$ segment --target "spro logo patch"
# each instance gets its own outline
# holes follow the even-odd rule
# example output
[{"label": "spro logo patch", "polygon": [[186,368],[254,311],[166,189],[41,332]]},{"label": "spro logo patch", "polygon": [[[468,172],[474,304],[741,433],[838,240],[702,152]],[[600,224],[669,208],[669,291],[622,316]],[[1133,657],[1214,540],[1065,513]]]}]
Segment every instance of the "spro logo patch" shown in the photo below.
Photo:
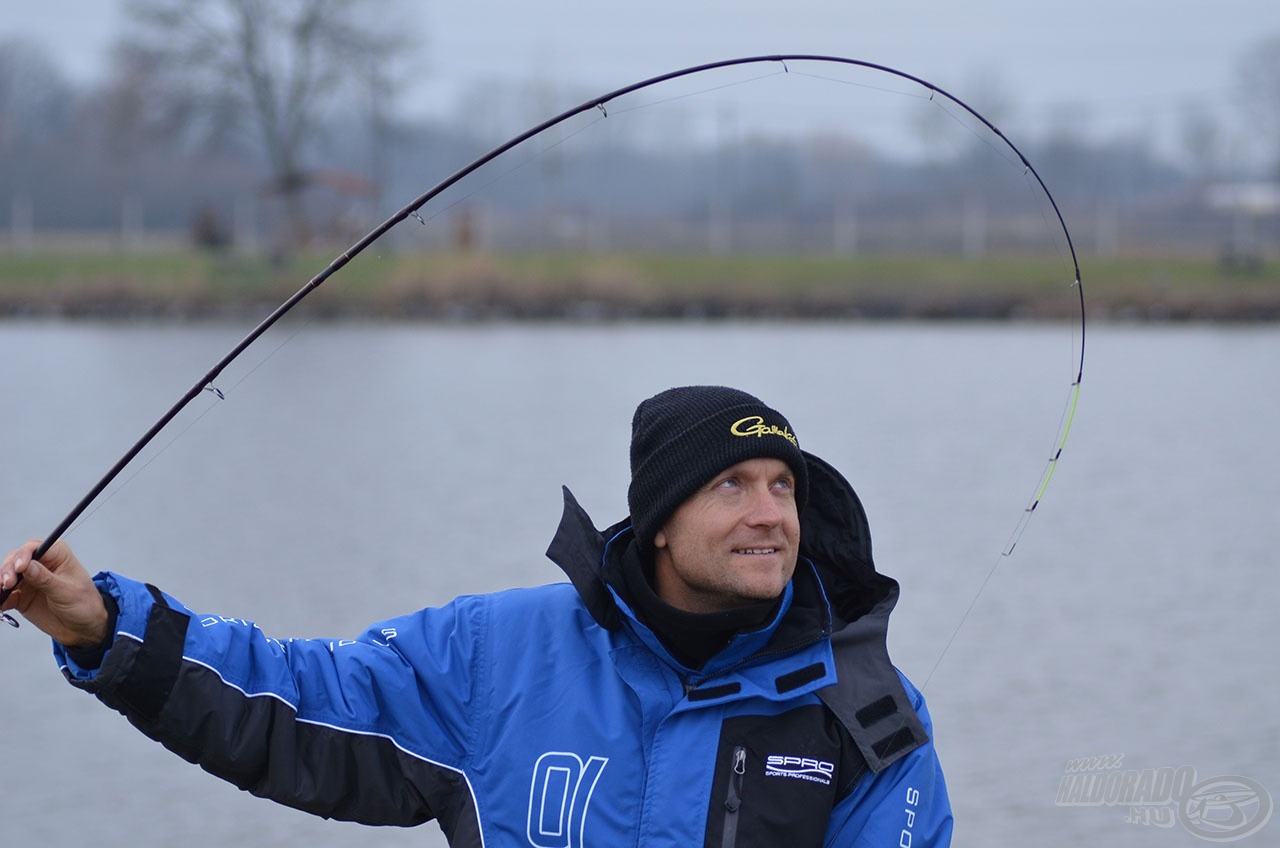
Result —
[{"label": "spro logo patch", "polygon": [[798,441],[788,428],[780,428],[776,425],[766,425],[762,416],[748,416],[734,422],[730,428],[730,433],[735,436],[742,437],[762,437],[768,435],[780,436],[798,447]]},{"label": "spro logo patch", "polygon": [[831,762],[808,758],[779,755],[768,755],[765,764],[765,776],[805,780],[829,785],[834,776],[835,765]]}]

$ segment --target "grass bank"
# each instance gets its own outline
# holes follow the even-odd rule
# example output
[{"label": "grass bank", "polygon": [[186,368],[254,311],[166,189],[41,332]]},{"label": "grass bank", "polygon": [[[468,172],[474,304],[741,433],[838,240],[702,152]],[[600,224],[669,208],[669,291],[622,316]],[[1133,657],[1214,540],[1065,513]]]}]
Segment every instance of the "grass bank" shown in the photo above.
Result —
[{"label": "grass bank", "polygon": [[[393,253],[374,247],[337,273],[308,302],[308,309],[334,317],[610,317],[756,315],[791,317],[1055,318],[1071,316],[1077,308],[1070,263],[1063,258],[1022,257],[767,255]],[[190,318],[237,313],[259,314],[295,291],[333,260],[334,253],[308,253],[279,264],[260,258],[192,251],[92,252],[0,253],[0,314],[118,317],[165,315]],[[1174,320],[1280,320],[1280,262],[1270,261],[1248,273],[1231,271],[1210,257],[1127,256],[1083,260],[1082,275],[1090,311],[1097,317]]]}]

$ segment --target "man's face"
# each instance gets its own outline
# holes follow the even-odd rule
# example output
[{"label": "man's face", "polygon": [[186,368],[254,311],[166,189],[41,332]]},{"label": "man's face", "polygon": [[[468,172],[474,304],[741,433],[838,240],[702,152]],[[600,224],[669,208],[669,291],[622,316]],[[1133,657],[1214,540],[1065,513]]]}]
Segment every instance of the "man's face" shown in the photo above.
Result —
[{"label": "man's face", "polygon": [[730,609],[778,597],[792,576],[797,562],[800,534],[794,475],[787,463],[775,458],[758,458],[741,462],[721,472],[682,503],[655,536],[655,589],[660,598],[676,608],[692,612],[709,612]]}]

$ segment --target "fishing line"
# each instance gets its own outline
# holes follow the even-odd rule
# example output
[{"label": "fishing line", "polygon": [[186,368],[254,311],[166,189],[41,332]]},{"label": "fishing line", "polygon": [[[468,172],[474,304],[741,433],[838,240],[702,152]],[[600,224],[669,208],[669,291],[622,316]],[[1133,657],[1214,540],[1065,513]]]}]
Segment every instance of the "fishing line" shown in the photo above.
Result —
[{"label": "fishing line", "polygon": [[[506,170],[498,172],[489,180],[425,217],[416,210],[409,214],[424,227],[460,204],[472,198],[515,173],[523,169],[610,117],[610,113],[606,107],[607,101],[595,104],[600,113],[598,117],[541,149],[534,152]],[[660,106],[699,96],[744,85],[764,79],[785,76],[784,72],[777,71],[758,75],[665,98],[656,99],[625,108],[615,107],[613,115],[619,117],[645,111]]]},{"label": "fishing line", "polygon": [[424,227],[460,204],[472,198],[513,174],[527,167],[608,117],[601,104],[602,115],[596,118],[569,134],[536,151],[506,170],[498,172],[489,181],[479,185],[467,193],[450,202],[428,216],[422,216],[417,209],[409,213],[420,225]]},{"label": "fishing line", "polygon": [[837,78],[827,75],[804,71],[792,71],[796,76],[808,78],[884,93],[923,100],[932,100],[933,89],[929,89],[929,94],[922,94],[902,89],[876,85],[869,83]]},{"label": "fishing line", "polygon": [[764,79],[781,77],[785,76],[786,72],[771,72],[696,90],[666,98],[657,99],[641,103],[632,107],[615,109],[615,115],[621,115],[630,114],[659,106],[677,102],[694,97],[704,96],[710,93],[731,89]]},{"label": "fishing line", "polygon": [[986,147],[994,154],[1012,166],[1019,167],[1023,164],[1010,159],[1006,151],[993,144],[988,136],[977,131],[970,123],[963,120],[961,115],[956,114],[943,103],[939,102],[935,97],[929,97],[929,102],[938,109],[952,121],[970,134],[973,138]]},{"label": "fishing line", "polygon": [[225,400],[225,394],[218,390],[213,390],[209,392],[215,396],[216,401],[206,406],[203,411],[136,467],[131,473],[103,495],[95,504],[75,521],[64,533],[69,536],[95,515],[101,509],[108,504],[138,476],[211,411],[217,406],[217,401]]},{"label": "fishing line", "polygon": [[1079,375],[1072,385],[1059,427],[1059,436],[1029,504],[1024,511],[1000,555],[993,562],[960,619],[952,631],[919,688],[923,693],[986,589],[1003,559],[1011,556],[1051,480],[1073,421],[1078,402],[1080,381]]},{"label": "fishing line", "polygon": [[[361,238],[275,309],[191,386],[121,457],[42,542],[34,556],[38,561],[96,500],[111,483],[184,408],[216,381],[225,368],[303,299],[390,230],[412,216],[421,221],[420,209],[452,186],[509,151],[584,112],[599,111],[597,121],[608,118],[607,104],[626,95],[678,79],[721,69],[760,64],[780,64],[783,70],[755,78],[791,74],[789,63],[816,63],[865,69],[913,83],[929,92],[928,100],[941,96],[984,125],[1014,154],[1048,201],[1067,245],[1079,302],[1080,324],[1078,363],[1052,456],[1038,482],[1033,498],[1002,556],[1010,555],[1050,482],[1074,418],[1083,368],[1085,314],[1083,290],[1075,247],[1061,211],[1038,172],[1017,147],[995,125],[963,101],[943,89],[916,76],[882,64],[836,56],[816,54],[775,54],[731,59],[692,66],[645,79],[591,99],[529,128],[470,162],[418,197]],[[934,666],[935,670],[996,569],[992,567]],[[0,604],[20,585],[21,576],[16,584],[0,592]],[[741,84],[742,80],[719,87]]]},{"label": "fishing line", "polygon": [[[207,415],[217,407],[219,403],[215,402],[207,405],[204,410],[144,461],[130,474],[108,492],[68,528],[63,535],[69,535],[73,533],[113,499],[154,462]],[[293,332],[283,340],[225,391],[211,383],[203,389],[219,401],[225,400],[228,392],[232,392],[256,372],[279,351],[310,325],[311,320],[307,319],[296,327]]]},{"label": "fishing line", "polygon": [[1073,423],[1078,404],[1083,367],[1085,320],[1083,290],[1077,272],[1077,279],[1073,284],[1079,292],[1080,303],[1079,346],[1073,345],[1073,356],[1079,356],[1072,362],[1075,372],[1059,422],[1057,435],[1048,459],[1029,502],[1020,517],[1000,555],[996,557],[958,622],[951,632],[942,649],[919,688],[923,693],[952,646],[1003,560],[1011,556],[1041,501],[1055,472]]},{"label": "fishing line", "polygon": [[[985,574],[979,586],[945,643],[919,688],[924,692],[983,595],[1003,560],[1011,557],[1045,494],[1059,463],[1077,411],[1082,378],[1085,346],[1086,315],[1078,264],[1075,264],[1075,278],[1071,284],[1077,293],[1079,305],[1079,322],[1072,340],[1072,369],[1074,374],[1059,419],[1057,432],[1048,457],[1028,503],[1021,514],[1006,543]],[[1074,249],[1068,241],[1072,263],[1076,262]],[[1047,217],[1047,213],[1042,212],[1042,217]]]}]

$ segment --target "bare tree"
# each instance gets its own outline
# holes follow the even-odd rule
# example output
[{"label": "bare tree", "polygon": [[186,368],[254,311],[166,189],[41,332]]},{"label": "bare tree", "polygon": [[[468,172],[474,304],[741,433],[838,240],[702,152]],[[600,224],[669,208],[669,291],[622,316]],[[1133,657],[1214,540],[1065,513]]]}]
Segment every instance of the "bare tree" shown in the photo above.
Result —
[{"label": "bare tree", "polygon": [[1261,41],[1243,55],[1237,67],[1239,78],[1251,124],[1262,136],[1261,140],[1268,155],[1274,177],[1280,178],[1280,34]]},{"label": "bare tree", "polygon": [[0,152],[8,152],[12,145],[24,141],[29,143],[64,129],[71,119],[74,109],[74,94],[69,84],[46,50],[40,45],[20,39],[6,39],[0,42]]},{"label": "bare tree", "polygon": [[1222,139],[1220,122],[1202,101],[1191,100],[1183,104],[1180,117],[1180,132],[1183,151],[1187,154],[1194,177],[1202,183],[1208,183],[1213,179],[1218,165]]},{"label": "bare tree", "polygon": [[7,218],[14,245],[30,246],[36,214],[36,197],[41,199],[41,215],[46,211],[47,169],[40,167],[50,155],[65,148],[74,131],[77,98],[74,91],[43,46],[21,39],[2,39],[0,43],[0,210],[0,217]]},{"label": "bare tree", "polygon": [[[309,179],[308,151],[327,109],[344,96],[381,98],[375,113],[385,116],[395,81],[416,46],[396,0],[126,0],[131,24],[118,53],[134,71],[145,75],[155,85],[148,116],[157,126],[175,128],[210,143],[246,136],[255,140],[265,159],[271,190],[283,199],[290,245],[305,240],[307,230],[303,194]],[[368,84],[371,67],[378,69],[376,90]]]}]

